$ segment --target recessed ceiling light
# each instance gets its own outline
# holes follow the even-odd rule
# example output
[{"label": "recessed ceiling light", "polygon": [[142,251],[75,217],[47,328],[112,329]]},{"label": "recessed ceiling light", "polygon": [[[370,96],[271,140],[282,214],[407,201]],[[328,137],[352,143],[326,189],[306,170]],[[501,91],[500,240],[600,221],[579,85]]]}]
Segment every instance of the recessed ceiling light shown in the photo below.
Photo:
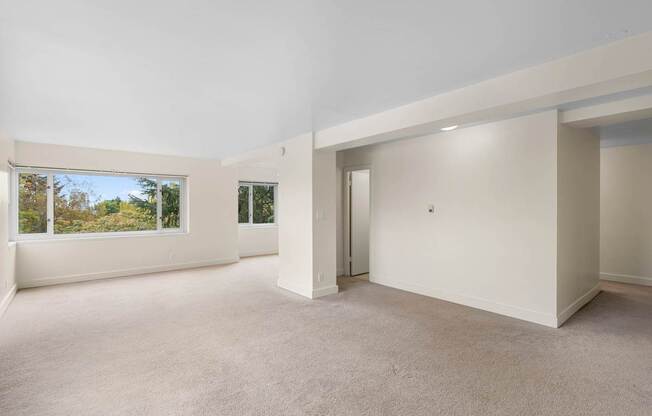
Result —
[{"label": "recessed ceiling light", "polygon": [[458,125],[452,125],[454,126],[450,126],[442,128],[441,127],[441,131],[450,131],[454,130],[458,128]]}]

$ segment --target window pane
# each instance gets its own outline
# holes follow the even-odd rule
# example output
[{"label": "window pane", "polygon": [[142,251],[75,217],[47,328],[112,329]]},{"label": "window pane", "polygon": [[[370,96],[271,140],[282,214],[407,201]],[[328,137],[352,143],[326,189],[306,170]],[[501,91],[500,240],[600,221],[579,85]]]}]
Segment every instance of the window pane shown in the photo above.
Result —
[{"label": "window pane", "polygon": [[157,192],[157,184],[155,179],[139,177],[90,175],[74,174],[57,174],[53,176],[54,210],[54,234],[110,232],[156,230],[157,226],[156,216],[157,212],[156,196]]},{"label": "window pane", "polygon": [[239,186],[238,197],[238,223],[249,223],[249,186],[243,185],[245,186]]},{"label": "window pane", "polygon": [[180,196],[181,184],[179,180],[162,180],[161,183],[162,207],[162,228],[166,229],[171,228],[180,228],[180,203],[181,201]]},{"label": "window pane", "polygon": [[18,205],[19,215],[19,233],[24,234],[47,233],[47,175],[40,174],[19,173],[19,200]]},{"label": "window pane", "polygon": [[274,223],[274,185],[253,185],[253,223],[257,224],[268,223]]}]

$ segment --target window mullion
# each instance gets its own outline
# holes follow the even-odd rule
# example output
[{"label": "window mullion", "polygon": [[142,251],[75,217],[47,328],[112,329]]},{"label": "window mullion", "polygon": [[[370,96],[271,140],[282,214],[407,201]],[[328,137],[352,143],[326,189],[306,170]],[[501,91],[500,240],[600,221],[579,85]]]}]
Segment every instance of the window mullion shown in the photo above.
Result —
[{"label": "window mullion", "polygon": [[250,184],[248,185],[249,189],[249,215],[248,222],[249,224],[253,224],[253,186],[254,185]]},{"label": "window mullion", "polygon": [[53,174],[48,172],[47,179],[47,189],[46,193],[47,213],[47,234],[51,236],[54,234],[54,191]]},{"label": "window mullion", "polygon": [[187,188],[187,181],[180,181],[180,195],[179,208],[180,212],[179,213],[179,217],[180,223],[179,223],[181,231],[188,231],[187,216],[187,200],[186,196]]},{"label": "window mullion", "polygon": [[162,188],[160,178],[156,178],[157,188],[157,195],[156,200],[157,198],[157,229],[158,231],[162,231]]},{"label": "window mullion", "polygon": [[19,221],[18,217],[19,213],[18,206],[19,194],[19,172],[17,169],[13,169],[12,174],[12,181],[10,191],[12,194],[11,218],[12,228],[11,239],[16,240],[19,234]]},{"label": "window mullion", "polygon": [[274,201],[273,199],[274,219],[274,223],[278,225],[278,185],[274,185],[273,188],[273,195]]}]

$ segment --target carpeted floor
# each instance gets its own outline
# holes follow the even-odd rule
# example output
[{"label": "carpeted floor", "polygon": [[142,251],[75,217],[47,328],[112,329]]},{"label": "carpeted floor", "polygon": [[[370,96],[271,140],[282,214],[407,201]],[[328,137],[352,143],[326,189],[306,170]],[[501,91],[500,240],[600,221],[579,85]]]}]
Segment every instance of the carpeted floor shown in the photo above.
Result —
[{"label": "carpeted floor", "polygon": [[600,295],[557,330],[353,279],[343,279],[339,294],[311,302],[275,287],[277,257],[259,257],[233,265],[20,291],[0,323],[0,415],[466,415],[652,415],[652,288],[607,283]]}]

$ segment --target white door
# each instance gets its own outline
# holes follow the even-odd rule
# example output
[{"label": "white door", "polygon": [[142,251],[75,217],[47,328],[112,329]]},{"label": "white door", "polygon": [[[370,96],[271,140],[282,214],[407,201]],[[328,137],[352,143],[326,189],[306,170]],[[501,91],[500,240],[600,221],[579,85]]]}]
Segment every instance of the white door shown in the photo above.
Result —
[{"label": "white door", "polygon": [[351,260],[350,269],[350,274],[354,276],[361,274],[369,273],[369,235],[370,201],[370,174],[369,170],[359,170],[350,172],[350,241],[350,256]]}]

